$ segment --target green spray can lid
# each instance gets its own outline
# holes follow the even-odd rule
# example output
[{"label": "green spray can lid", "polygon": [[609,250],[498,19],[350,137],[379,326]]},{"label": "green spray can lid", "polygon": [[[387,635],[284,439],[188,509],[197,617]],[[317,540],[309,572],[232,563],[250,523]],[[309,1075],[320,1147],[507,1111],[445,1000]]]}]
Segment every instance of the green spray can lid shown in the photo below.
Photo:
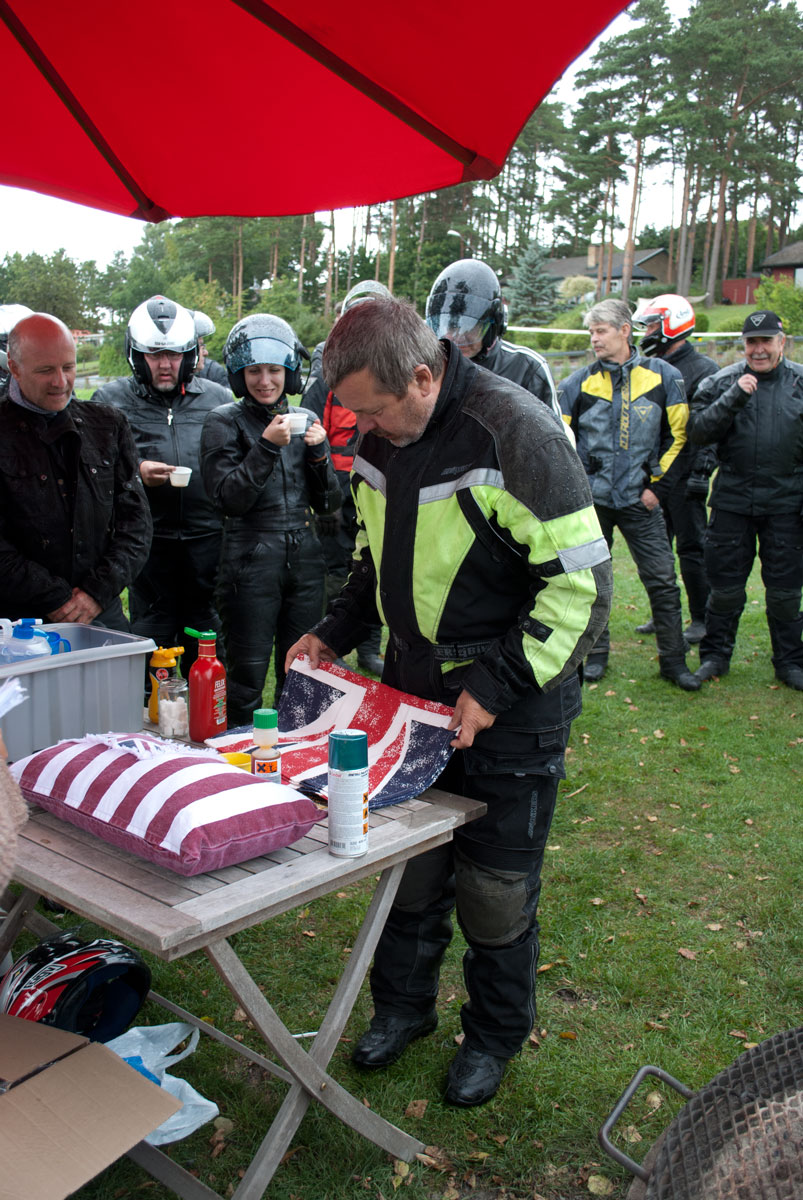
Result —
[{"label": "green spray can lid", "polygon": [[367,733],[352,728],[331,733],[328,739],[328,764],[330,768],[343,771],[367,769],[368,764],[368,746]]},{"label": "green spray can lid", "polygon": [[277,710],[269,708],[262,708],[254,711],[253,716],[253,727],[259,729],[274,729],[278,727],[278,717]]}]

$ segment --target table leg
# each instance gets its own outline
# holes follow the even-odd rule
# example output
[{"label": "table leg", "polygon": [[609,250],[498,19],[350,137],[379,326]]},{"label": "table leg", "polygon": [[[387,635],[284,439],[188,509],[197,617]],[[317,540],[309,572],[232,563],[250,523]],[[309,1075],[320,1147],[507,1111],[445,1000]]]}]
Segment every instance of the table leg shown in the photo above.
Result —
[{"label": "table leg", "polygon": [[30,912],[34,909],[39,899],[39,893],[33,889],[25,889],[18,897],[13,898],[0,927],[0,961],[10,951],[19,933],[25,925]]},{"label": "table leg", "polygon": [[226,941],[216,942],[206,948],[206,953],[255,1026],[296,1080],[235,1193],[236,1200],[257,1200],[262,1196],[291,1141],[312,1098],[316,1099],[349,1126],[395,1157],[411,1161],[425,1146],[365,1107],[329,1076],[325,1070],[355,1002],[401,879],[405,864],[401,863],[384,871],[378,884],[345,969],[310,1052],[306,1052],[296,1043]]}]

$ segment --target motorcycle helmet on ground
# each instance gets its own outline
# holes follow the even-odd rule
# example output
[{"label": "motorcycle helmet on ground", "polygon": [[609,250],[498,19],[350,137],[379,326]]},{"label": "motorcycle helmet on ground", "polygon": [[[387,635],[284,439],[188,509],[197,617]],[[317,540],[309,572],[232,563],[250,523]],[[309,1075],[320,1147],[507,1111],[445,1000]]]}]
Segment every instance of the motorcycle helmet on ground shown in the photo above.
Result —
[{"label": "motorcycle helmet on ground", "polygon": [[692,305],[682,296],[675,294],[663,294],[651,299],[641,299],[633,315],[632,322],[635,329],[642,329],[657,323],[658,328],[644,335],[639,344],[639,352],[649,356],[660,356],[662,349],[688,337],[695,330],[695,314]]},{"label": "motorcycle helmet on ground", "polygon": [[290,325],[281,318],[269,314],[259,313],[243,318],[235,324],[227,337],[222,356],[228,372],[229,385],[236,397],[244,397],[247,393],[244,372],[246,367],[251,365],[270,364],[284,367],[286,373],[283,395],[301,393],[302,385],[300,364],[302,357],[309,360],[309,356]]},{"label": "motorcycle helmet on ground", "polygon": [[443,270],[435,280],[427,300],[425,315],[426,322],[439,338],[447,338],[462,349],[481,344],[473,357],[488,350],[498,338],[503,336],[507,325],[505,309],[498,280],[494,271],[481,260],[463,259],[451,264]]},{"label": "motorcycle helmet on ground", "polygon": [[388,288],[380,282],[373,280],[362,280],[357,283],[349,290],[342,303],[341,315],[353,307],[368,300],[379,299],[391,299],[392,295]]},{"label": "motorcycle helmet on ground", "polygon": [[135,950],[115,941],[100,939],[87,942],[81,939],[78,930],[69,930],[44,940],[18,959],[0,982],[0,1012],[50,1025],[102,1042],[108,1041],[125,1031],[141,1007],[150,988],[151,971]]},{"label": "motorcycle helmet on ground", "polygon": [[8,337],[11,331],[19,321],[33,314],[33,310],[22,304],[5,304],[0,306],[0,370],[7,371],[7,355]]},{"label": "motorcycle helmet on ground", "polygon": [[198,336],[193,316],[190,311],[163,296],[157,295],[139,305],[131,315],[126,329],[125,346],[126,357],[137,380],[150,387],[152,381],[151,371],[144,357],[145,354],[158,354],[163,351],[179,352],[184,355],[177,382],[179,386],[189,381],[198,362]]}]

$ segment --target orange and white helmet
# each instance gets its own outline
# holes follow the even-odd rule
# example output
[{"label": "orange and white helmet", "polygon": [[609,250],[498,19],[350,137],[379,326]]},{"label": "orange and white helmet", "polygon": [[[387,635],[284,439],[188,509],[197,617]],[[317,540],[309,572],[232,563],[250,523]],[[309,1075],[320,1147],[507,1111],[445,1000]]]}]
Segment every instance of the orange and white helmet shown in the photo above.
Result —
[{"label": "orange and white helmet", "polygon": [[650,356],[658,355],[661,348],[686,338],[695,330],[695,314],[692,305],[684,297],[674,294],[663,294],[651,299],[641,299],[631,321],[635,329],[645,329],[657,323],[659,327],[646,333],[639,345],[640,352]]}]

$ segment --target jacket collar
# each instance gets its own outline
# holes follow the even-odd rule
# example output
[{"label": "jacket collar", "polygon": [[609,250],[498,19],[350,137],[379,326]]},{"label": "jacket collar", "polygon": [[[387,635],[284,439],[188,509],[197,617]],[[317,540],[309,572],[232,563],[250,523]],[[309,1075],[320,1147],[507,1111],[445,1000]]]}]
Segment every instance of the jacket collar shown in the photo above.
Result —
[{"label": "jacket collar", "polygon": [[637,351],[633,349],[629,357],[622,363],[605,361],[607,360],[596,359],[589,369],[589,374],[595,374],[603,371],[614,375],[628,367],[632,367],[640,357]]},{"label": "jacket collar", "polygon": [[446,356],[446,363],[441,382],[440,391],[427,429],[446,421],[461,407],[464,398],[479,369],[472,360],[466,358],[454,344],[447,339],[441,339],[441,344]]}]

